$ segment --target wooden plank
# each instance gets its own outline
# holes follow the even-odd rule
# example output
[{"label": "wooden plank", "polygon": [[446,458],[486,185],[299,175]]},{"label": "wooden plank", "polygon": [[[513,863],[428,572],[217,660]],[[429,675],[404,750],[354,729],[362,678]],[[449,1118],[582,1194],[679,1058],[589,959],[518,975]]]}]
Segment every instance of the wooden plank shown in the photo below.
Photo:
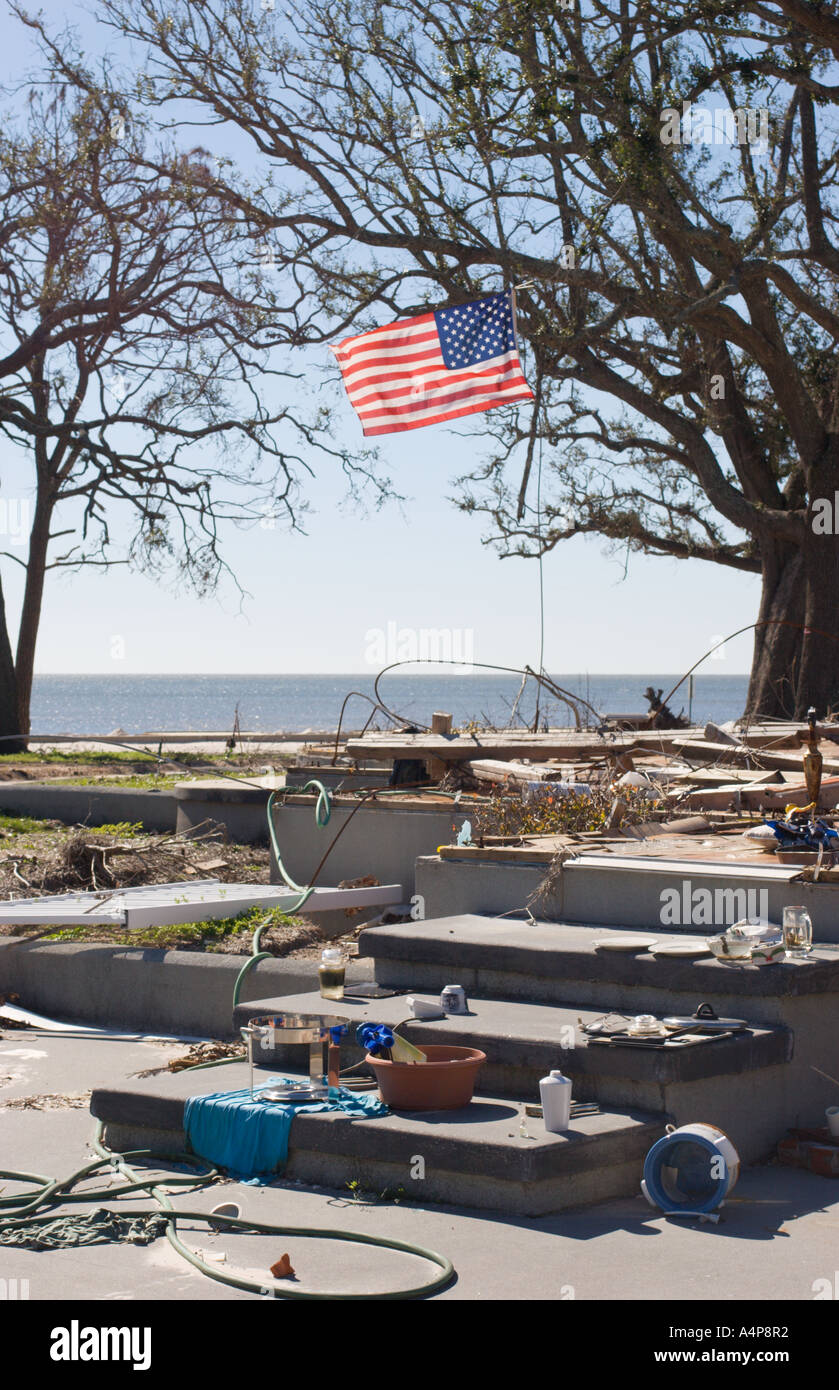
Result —
[{"label": "wooden plank", "polygon": [[493,783],[511,781],[517,784],[525,785],[531,782],[546,782],[552,779],[561,780],[562,776],[561,769],[551,764],[540,763],[528,764],[511,761],[486,759],[484,760],[471,760],[465,764],[465,770],[479,781]]},{"label": "wooden plank", "polygon": [[[775,811],[783,810],[788,805],[804,806],[808,804],[808,793],[803,783],[798,786],[776,783],[746,785],[735,783],[714,789],[699,789],[691,793],[678,804],[698,810],[724,808],[730,803],[743,809]],[[820,811],[832,810],[839,804],[839,779],[832,779],[822,784],[819,801]]]},{"label": "wooden plank", "polygon": [[489,862],[519,862],[549,864],[557,853],[555,849],[542,849],[530,846],[484,847],[472,846],[442,846],[438,852],[440,858],[446,860],[468,859]]},{"label": "wooden plank", "polygon": [[[437,711],[432,714],[431,728],[433,734],[447,738],[451,736],[453,718],[450,713]],[[440,781],[445,777],[448,767],[446,760],[435,756],[426,760],[426,770],[431,781],[436,782]]]},{"label": "wooden plank", "polygon": [[[348,739],[344,749],[348,756],[377,759],[428,758],[435,757],[448,762],[467,761],[477,758],[500,758],[507,760],[527,758],[540,762],[550,759],[600,759],[634,748],[666,753],[672,750],[676,733],[629,732],[625,737],[600,738],[592,733],[577,734],[563,729],[550,734],[511,730],[470,734],[454,734],[448,737],[430,733],[406,734],[396,731],[371,733]],[[685,731],[677,731],[681,738]]]},{"label": "wooden plank", "polygon": [[[761,749],[754,749],[711,742],[703,739],[683,739],[676,743],[676,749],[687,759],[724,764],[731,761],[745,766],[750,760],[774,770],[793,771],[803,774],[802,757],[800,753]],[[824,770],[839,773],[839,762],[825,759]]]},{"label": "wooden plank", "polygon": [[750,787],[764,783],[771,783],[777,780],[777,770],[771,769],[761,772],[755,769],[739,768],[729,766],[721,769],[701,768],[668,775],[667,781],[661,781],[664,788],[676,784],[686,783],[709,789],[725,785],[741,785]]}]

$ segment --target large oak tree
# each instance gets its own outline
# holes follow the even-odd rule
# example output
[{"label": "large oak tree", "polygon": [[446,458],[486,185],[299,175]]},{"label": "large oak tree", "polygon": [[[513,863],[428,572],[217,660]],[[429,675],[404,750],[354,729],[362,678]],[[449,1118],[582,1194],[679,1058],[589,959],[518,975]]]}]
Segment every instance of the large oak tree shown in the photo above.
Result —
[{"label": "large oak tree", "polygon": [[[307,410],[293,375],[271,355],[297,331],[293,310],[282,304],[262,230],[219,178],[219,164],[205,151],[162,139],[109,64],[92,71],[67,39],[58,44],[33,20],[42,45],[42,75],[7,100],[0,142],[0,431],[7,444],[2,502],[9,517],[10,492],[18,491],[16,519],[31,517],[25,544],[6,545],[1,558],[25,570],[17,642],[0,588],[0,752],[15,748],[10,736],[28,734],[35,651],[47,577],[54,570],[130,564],[157,576],[173,566],[180,582],[204,592],[226,569],[220,544],[222,523],[296,524],[303,506],[301,487],[318,449],[340,461],[352,486],[386,489],[363,460],[329,444],[327,411]],[[8,481],[15,456],[26,468],[24,485]]]},{"label": "large oak tree", "polygon": [[[392,316],[529,281],[519,295],[520,326],[539,400],[534,414],[498,411],[487,417],[492,448],[462,482],[460,505],[489,516],[504,553],[535,553],[582,533],[654,555],[701,560],[762,577],[749,700],[750,712],[776,716],[839,703],[839,545],[817,525],[825,499],[839,502],[839,248],[837,244],[836,19],[827,7],[794,0],[608,3],[591,0],[294,0],[281,8],[265,0],[101,0],[100,12],[116,29],[147,46],[150,101],[203,107],[208,122],[238,126],[283,190],[259,201],[284,265],[311,309],[297,342],[321,343]],[[542,452],[542,508],[535,514],[533,462]]]}]

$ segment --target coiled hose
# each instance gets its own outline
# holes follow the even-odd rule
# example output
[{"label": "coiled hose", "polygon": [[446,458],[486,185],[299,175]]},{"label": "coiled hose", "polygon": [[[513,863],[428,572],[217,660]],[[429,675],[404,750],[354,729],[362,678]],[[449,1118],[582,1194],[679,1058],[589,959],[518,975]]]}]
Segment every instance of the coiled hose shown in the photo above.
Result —
[{"label": "coiled hose", "polygon": [[[35,1192],[0,1197],[0,1245],[4,1244],[3,1235],[15,1229],[25,1235],[37,1236],[37,1229],[58,1219],[44,1208],[79,1203],[96,1203],[142,1192],[148,1193],[158,1205],[152,1208],[126,1208],[126,1215],[132,1218],[162,1216],[166,1221],[165,1236],[178,1254],[207,1277],[245,1291],[284,1299],[356,1301],[373,1300],[406,1300],[426,1296],[447,1286],[455,1272],[449,1259],[432,1250],[406,1242],[328,1228],[291,1227],[175,1207],[164,1188],[205,1186],[220,1176],[216,1168],[190,1153],[156,1154],[144,1148],[118,1156],[103,1143],[103,1122],[99,1121],[92,1145],[99,1157],[61,1180],[12,1170],[0,1170],[0,1178],[35,1186]],[[438,1267],[439,1272],[424,1283],[408,1289],[376,1293],[306,1291],[267,1280],[262,1282],[220,1269],[183,1243],[177,1231],[177,1220],[195,1220],[236,1231],[295,1237],[332,1239],[393,1250],[421,1258]],[[204,1171],[154,1178],[140,1176],[126,1160],[164,1159]],[[115,1162],[127,1181],[105,1188],[74,1191],[75,1186],[106,1166],[113,1171]]]},{"label": "coiled hose", "polygon": [[[415,1244],[328,1228],[289,1227],[174,1207],[164,1188],[205,1186],[220,1176],[216,1169],[198,1156],[184,1152],[158,1155],[143,1148],[118,1156],[104,1144],[102,1121],[97,1126],[92,1146],[100,1157],[61,1180],[13,1170],[0,1170],[0,1178],[35,1186],[36,1192],[0,1197],[0,1246],[5,1232],[14,1230],[30,1235],[57,1218],[43,1209],[70,1203],[98,1202],[141,1192],[148,1193],[158,1204],[156,1208],[128,1208],[130,1217],[166,1217],[165,1236],[178,1254],[207,1277],[248,1292],[285,1299],[358,1301],[371,1300],[405,1300],[427,1296],[445,1287],[455,1275],[451,1260],[435,1251]],[[394,1250],[424,1259],[437,1266],[441,1272],[421,1285],[405,1290],[380,1293],[313,1292],[282,1285],[264,1283],[222,1270],[186,1246],[177,1233],[177,1219],[196,1220],[229,1229],[283,1236],[330,1239]],[[327,855],[319,863],[310,886],[300,886],[289,876],[280,854],[272,814],[275,796],[272,792],[267,807],[269,836],[280,874],[287,885],[300,896],[289,912],[297,912],[314,892],[314,881]],[[172,1175],[156,1180],[140,1177],[125,1159],[148,1159],[164,1158],[205,1171],[182,1176]],[[107,1165],[113,1171],[115,1160],[128,1181],[118,1185],[76,1193],[73,1188]],[[260,960],[272,957],[259,949],[264,923],[253,932],[252,953],[237,976],[232,997],[235,1008],[246,975]],[[312,779],[301,790],[317,789],[315,816],[319,829],[325,827],[331,817],[331,798],[323,783]],[[223,1065],[233,1059],[224,1058],[195,1068]]]}]

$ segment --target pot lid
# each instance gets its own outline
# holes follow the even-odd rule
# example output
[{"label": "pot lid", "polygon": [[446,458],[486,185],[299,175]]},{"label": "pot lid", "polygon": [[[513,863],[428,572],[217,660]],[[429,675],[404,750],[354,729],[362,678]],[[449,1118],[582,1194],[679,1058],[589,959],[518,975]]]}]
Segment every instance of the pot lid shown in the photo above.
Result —
[{"label": "pot lid", "polygon": [[748,1026],[747,1021],[740,1019],[719,1017],[711,1005],[703,1003],[697,1009],[693,1015],[685,1016],[668,1016],[663,1018],[663,1022],[667,1028],[697,1028],[708,1032],[727,1031],[741,1031]]}]

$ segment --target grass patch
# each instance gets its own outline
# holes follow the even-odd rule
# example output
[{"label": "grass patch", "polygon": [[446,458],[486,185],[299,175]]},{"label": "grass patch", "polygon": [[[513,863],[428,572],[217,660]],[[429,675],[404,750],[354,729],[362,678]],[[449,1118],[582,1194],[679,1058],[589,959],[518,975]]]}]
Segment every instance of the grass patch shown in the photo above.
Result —
[{"label": "grass patch", "polygon": [[[153,765],[159,762],[156,754],[139,749],[135,751],[115,749],[111,751],[104,750],[42,751],[31,749],[23,753],[0,753],[0,765],[36,764],[75,765],[111,765],[115,763]],[[226,767],[262,762],[268,757],[283,764],[294,762],[294,755],[273,748],[269,750],[214,753],[208,752],[200,753],[169,748],[161,757],[162,762],[173,762],[185,767],[210,765]]]},{"label": "grass patch", "polygon": [[61,787],[74,786],[94,786],[99,788],[111,787],[121,789],[161,789],[175,786],[185,779],[181,773],[152,774],[121,775],[109,779],[106,775],[100,776],[86,776],[62,778],[60,782]]},{"label": "grass patch", "polygon": [[28,834],[41,832],[54,829],[56,825],[53,821],[9,814],[0,813],[0,831],[9,834]]},{"label": "grass patch", "polygon": [[200,922],[127,930],[116,927],[91,926],[67,928],[43,937],[48,941],[105,941],[109,944],[168,949],[181,948],[214,951],[231,938],[249,934],[262,924],[269,928],[284,928],[296,931],[309,931],[312,925],[301,918],[287,915],[276,909],[266,912],[263,908],[255,907],[229,918],[205,920]]},{"label": "grass patch", "polygon": [[[0,833],[11,835],[50,833],[67,834],[72,827],[60,823],[48,818],[37,818],[0,813]],[[93,826],[86,825],[79,827],[85,834],[104,835],[120,838],[131,838],[147,834],[142,822],[105,823]]]},{"label": "grass patch", "polygon": [[[135,752],[123,751],[77,751],[71,752],[30,750],[24,753],[0,754],[0,765],[12,765],[32,763],[43,764],[110,764],[115,762],[140,763],[154,763],[158,760],[152,755],[139,750]],[[197,762],[204,760],[195,754],[183,754],[184,760],[190,758]]]},{"label": "grass patch", "polygon": [[121,822],[117,823],[108,823],[84,828],[91,833],[97,835],[107,835],[120,838],[130,838],[146,834],[144,827],[142,822]]}]

